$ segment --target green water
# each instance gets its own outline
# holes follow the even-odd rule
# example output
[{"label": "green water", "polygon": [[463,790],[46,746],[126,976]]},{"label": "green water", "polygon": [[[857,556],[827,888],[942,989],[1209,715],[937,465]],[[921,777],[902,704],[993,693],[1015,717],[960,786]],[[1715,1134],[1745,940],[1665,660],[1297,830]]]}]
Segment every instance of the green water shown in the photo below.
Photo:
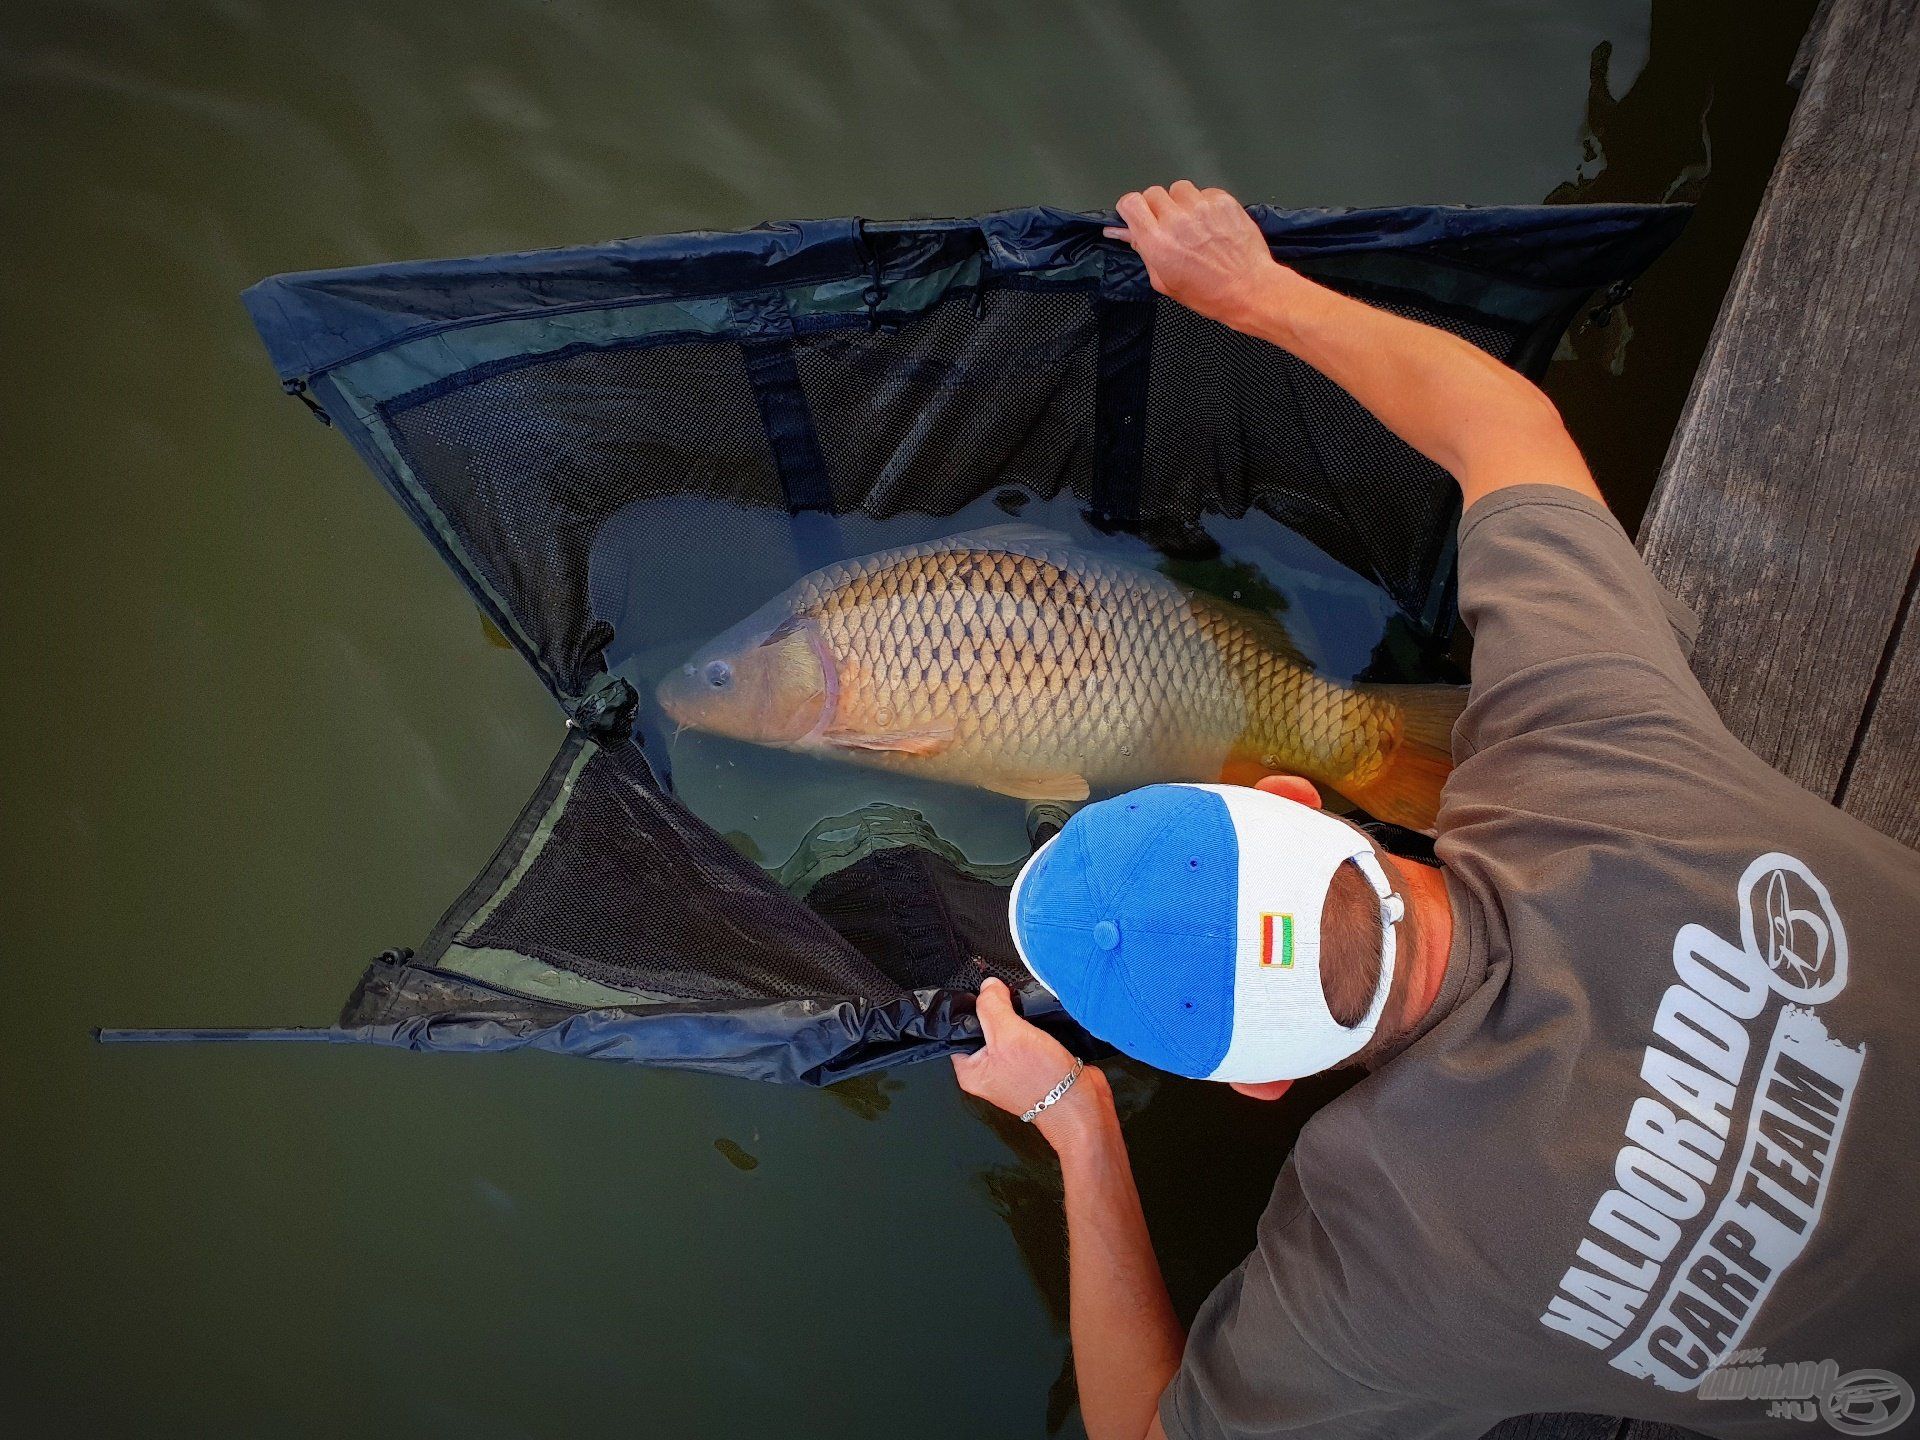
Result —
[{"label": "green water", "polygon": [[[966,1105],[937,1065],[829,1095],[554,1059],[255,1049],[99,1051],[90,1024],[315,1021],[331,1016],[368,954],[417,939],[490,853],[558,742],[556,710],[346,448],[279,395],[235,295],[274,270],[507,249],[794,215],[958,213],[1039,201],[1083,208],[1183,172],[1280,205],[1698,198],[1700,216],[1608,329],[1578,338],[1550,382],[1609,491],[1631,516],[1650,485],[1787,116],[1786,67],[1810,6],[1494,0],[1244,5],[373,3],[225,3],[13,5],[0,20],[8,472],[1,486],[0,935],[12,1022],[0,1069],[0,1421],[33,1434],[342,1435],[1038,1435],[1065,1416],[1064,1267],[1051,1173],[1025,1134]],[[1178,1303],[1189,1310],[1237,1257],[1311,1092],[1269,1108],[1202,1086],[1125,1077],[1142,1185]]]}]

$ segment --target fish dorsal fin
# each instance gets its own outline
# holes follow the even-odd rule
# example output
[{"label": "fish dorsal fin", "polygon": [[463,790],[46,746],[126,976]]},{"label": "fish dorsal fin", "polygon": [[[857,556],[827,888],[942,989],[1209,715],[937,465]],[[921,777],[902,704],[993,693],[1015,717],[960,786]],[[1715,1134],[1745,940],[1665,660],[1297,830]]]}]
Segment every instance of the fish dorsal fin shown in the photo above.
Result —
[{"label": "fish dorsal fin", "polygon": [[1013,521],[989,526],[945,537],[930,543],[942,549],[971,548],[1010,551],[1016,553],[1030,553],[1075,548],[1072,538],[1063,533],[1031,522]]},{"label": "fish dorsal fin", "polygon": [[1079,553],[1070,536],[1027,522],[1010,522],[887,548],[823,568],[800,583],[824,584],[829,590],[859,575],[869,575],[931,556],[967,551],[1008,552],[1061,562]]}]

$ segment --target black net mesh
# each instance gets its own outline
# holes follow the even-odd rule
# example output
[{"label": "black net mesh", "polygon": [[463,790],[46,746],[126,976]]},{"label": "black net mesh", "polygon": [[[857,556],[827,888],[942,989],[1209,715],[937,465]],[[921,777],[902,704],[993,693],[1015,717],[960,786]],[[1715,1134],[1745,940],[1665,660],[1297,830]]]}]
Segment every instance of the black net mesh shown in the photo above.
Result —
[{"label": "black net mesh", "polygon": [[[1343,390],[1279,347],[1229,329],[1169,300],[1157,305],[1146,413],[1146,449],[1139,506],[1143,522],[1195,522],[1206,512],[1238,516],[1256,507],[1315,542],[1351,569],[1375,579],[1415,616],[1428,609],[1457,495],[1449,476],[1400,442]],[[1470,322],[1434,309],[1389,302],[1382,307],[1445,329],[1506,361],[1521,340],[1520,328]]]},{"label": "black net mesh", "polygon": [[882,1001],[904,995],[904,987],[782,890],[656,784],[634,746],[593,749],[529,842],[528,851],[457,937],[463,947],[511,951],[610,986],[680,999],[861,997]]},{"label": "black net mesh", "polygon": [[1086,293],[1007,290],[985,295],[955,295],[890,330],[841,332],[802,337],[794,343],[796,365],[829,473],[836,508],[883,518],[906,509],[948,515],[993,488],[1016,485],[1046,499],[1066,490],[1086,498],[1093,481],[1092,436],[1098,357],[1093,297]]},{"label": "black net mesh", "polygon": [[915,846],[901,846],[876,852],[823,880],[807,894],[807,904],[879,968],[908,989],[976,989],[989,974],[1017,989],[1028,980],[1008,932],[1006,887],[966,874],[941,856]]},{"label": "black net mesh", "polygon": [[579,691],[596,669],[604,636],[596,630],[588,596],[588,558],[604,521],[635,499],[690,494],[760,506],[780,505],[782,489],[738,344],[684,339],[672,343],[586,349],[466,377],[401,397],[385,406],[385,418],[416,479],[429,493],[482,578],[517,616],[542,661],[565,689]]},{"label": "black net mesh", "polygon": [[[635,501],[684,495],[773,510],[790,504],[741,344],[698,337],[572,350],[475,372],[395,398],[382,411],[400,451],[482,581],[501,599],[562,691],[580,693],[598,670],[607,630],[594,622],[588,588],[588,556],[604,522]],[[1002,287],[950,294],[922,314],[795,335],[790,355],[836,511],[885,518],[907,510],[943,516],[1006,486],[1041,497],[1094,497],[1101,376],[1100,299],[1091,291]],[[1125,507],[1142,533],[1258,507],[1381,585],[1414,617],[1429,611],[1454,491],[1444,475],[1388,434],[1337,387],[1280,350],[1162,301],[1155,308],[1144,416],[1122,415],[1145,431],[1136,488]],[[1464,321],[1432,309],[1392,307],[1453,330],[1505,360],[1515,350],[1520,328]]]},{"label": "black net mesh", "polygon": [[446,918],[415,966],[384,959],[371,968],[345,1010],[351,1024],[450,1009],[489,1014],[511,1011],[522,1002],[470,984],[474,956],[502,952],[631,994],[636,1005],[773,1000],[895,1002],[918,990],[972,990],[990,973],[1018,986],[1024,979],[1005,920],[1006,885],[971,873],[915,816],[904,833],[872,842],[802,886],[804,905],[663,791],[633,743],[602,744],[571,737],[498,856]]}]

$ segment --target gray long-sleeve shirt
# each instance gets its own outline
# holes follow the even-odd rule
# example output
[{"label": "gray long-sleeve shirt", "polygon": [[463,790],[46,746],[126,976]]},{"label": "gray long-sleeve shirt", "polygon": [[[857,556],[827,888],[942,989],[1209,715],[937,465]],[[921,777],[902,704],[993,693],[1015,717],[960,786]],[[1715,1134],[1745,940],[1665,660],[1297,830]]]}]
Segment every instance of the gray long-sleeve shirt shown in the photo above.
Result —
[{"label": "gray long-sleeve shirt", "polygon": [[1920,1203],[1920,857],[1794,785],[1729,735],[1687,667],[1688,616],[1655,582],[1604,508],[1556,486],[1497,491],[1462,517],[1461,610],[1475,637],[1471,700],[1454,733],[1455,762],[1438,821],[1456,928],[1440,998],[1415,1039],[1309,1122],[1259,1225],[1257,1249],[1204,1305],[1160,1414],[1170,1436],[1475,1436],[1515,1413],[1574,1409],[1666,1420],[1714,1435],[1806,1435],[1824,1394],[1857,1423],[1895,1414],[1920,1380]]}]

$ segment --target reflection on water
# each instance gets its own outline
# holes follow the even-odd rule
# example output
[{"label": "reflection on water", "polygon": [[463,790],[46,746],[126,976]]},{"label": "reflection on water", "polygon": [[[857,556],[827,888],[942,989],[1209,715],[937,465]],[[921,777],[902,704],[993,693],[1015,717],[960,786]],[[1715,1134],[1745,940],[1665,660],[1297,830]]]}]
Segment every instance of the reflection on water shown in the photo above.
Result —
[{"label": "reflection on water", "polygon": [[[1375,204],[1662,198],[1677,182],[1699,190],[1700,214],[1612,323],[1572,342],[1548,382],[1610,493],[1633,515],[1655,472],[1785,122],[1785,72],[1811,3],[1434,0],[1307,6],[1160,0],[1069,6],[981,3],[615,5],[605,0],[344,0],[313,8],[240,0],[82,0],[0,13],[9,482],[0,488],[4,934],[15,1028],[0,1055],[0,1312],[10,1360],[0,1414],[40,1433],[329,1436],[369,1413],[387,1434],[504,1437],[601,1428],[676,1436],[1034,1435],[1063,1413],[1060,1220],[1038,1156],[961,1104],[944,1065],[905,1069],[839,1096],[567,1061],[277,1049],[98,1053],[86,1033],[97,1022],[237,1023],[328,1018],[370,953],[418,939],[491,854],[554,750],[560,719],[524,663],[486,638],[470,602],[353,455],[279,394],[235,296],[279,270],[519,249],[792,216],[965,214],[1029,203],[1095,208],[1144,180],[1189,174],[1280,205]],[[1265,1107],[1200,1084],[1165,1082],[1128,1122],[1150,1220],[1183,1314],[1239,1257],[1313,1087]],[[823,766],[804,780],[820,792],[759,813],[734,775],[770,755],[686,736],[678,759],[705,812],[780,864],[804,816],[834,813]],[[1366,628],[1344,629],[1282,537],[1219,534],[1226,551],[1268,577],[1336,669],[1365,664]],[[981,857],[1016,852],[1015,803],[919,795]],[[709,585],[635,663],[651,674],[724,609]],[[756,570],[712,578],[770,593],[789,580]],[[728,1137],[759,1163],[742,1172],[715,1150]]]},{"label": "reflection on water", "polygon": [[[1013,860],[1028,853],[1027,802],[974,788],[856,766],[833,758],[756,745],[693,729],[678,732],[653,704],[655,686],[693,652],[830,558],[816,546],[796,546],[792,522],[784,512],[692,497],[636,502],[607,522],[593,550],[589,579],[594,613],[616,628],[607,663],[643,696],[642,728],[656,754],[665,748],[676,792],[694,811],[744,851],[777,868],[816,822],[876,802],[914,809],[976,864]],[[1456,680],[1460,676],[1400,613],[1387,592],[1257,511],[1238,519],[1206,516],[1171,555],[1133,537],[1096,530],[1071,494],[1047,500],[1004,489],[948,517],[909,513],[878,521],[859,513],[840,518],[832,543],[836,555],[854,556],[1006,523],[1010,516],[1058,534],[1080,550],[1151,570],[1283,622],[1288,635],[1319,672],[1337,680]]]},{"label": "reflection on water", "polygon": [[903,1088],[904,1083],[881,1072],[853,1078],[835,1084],[825,1092],[860,1118],[868,1120],[877,1119],[891,1108],[893,1095]]}]

